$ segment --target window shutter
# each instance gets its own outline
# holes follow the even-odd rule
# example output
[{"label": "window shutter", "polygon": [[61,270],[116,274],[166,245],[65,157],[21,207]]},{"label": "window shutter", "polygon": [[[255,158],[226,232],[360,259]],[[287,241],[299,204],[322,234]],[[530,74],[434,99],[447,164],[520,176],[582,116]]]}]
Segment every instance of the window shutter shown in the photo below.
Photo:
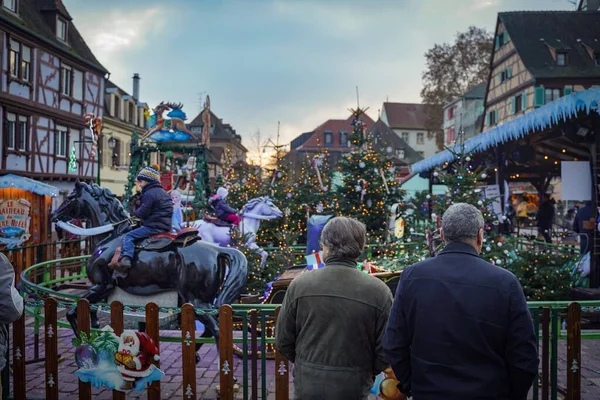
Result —
[{"label": "window shutter", "polygon": [[485,124],[486,126],[490,126],[490,116],[491,112],[487,112],[489,113],[486,113],[485,120]]},{"label": "window shutter", "polygon": [[521,106],[521,110],[524,111],[527,109],[527,93],[525,90],[522,94],[521,102],[522,102]]},{"label": "window shutter", "polygon": [[539,86],[534,88],[534,106],[537,107],[544,105],[545,99],[545,90],[543,86]]},{"label": "window shutter", "polygon": [[511,97],[511,114],[515,114],[516,112],[516,96],[512,96],[514,97]]},{"label": "window shutter", "polygon": [[509,66],[506,70],[506,78],[508,79],[512,77],[512,68],[510,67]]},{"label": "window shutter", "polygon": [[570,95],[573,91],[574,90],[570,87],[565,87],[564,90],[564,96]]},{"label": "window shutter", "polygon": [[505,44],[509,42],[509,37],[507,32],[506,29],[503,33],[503,44]]},{"label": "window shutter", "polygon": [[494,111],[494,124],[498,124],[498,109],[497,109],[495,110]]},{"label": "window shutter", "polygon": [[502,72],[498,74],[498,78],[499,84],[503,83],[503,74]]},{"label": "window shutter", "polygon": [[498,50],[500,47],[500,36],[498,36],[500,35],[496,36],[495,41],[495,50]]}]

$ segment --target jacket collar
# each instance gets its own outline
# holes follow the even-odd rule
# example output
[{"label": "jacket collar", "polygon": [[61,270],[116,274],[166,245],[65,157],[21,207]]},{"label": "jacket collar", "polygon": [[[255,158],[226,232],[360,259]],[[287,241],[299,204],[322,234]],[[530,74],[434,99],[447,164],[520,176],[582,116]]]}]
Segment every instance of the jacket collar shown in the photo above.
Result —
[{"label": "jacket collar", "polygon": [[328,257],[324,260],[326,265],[336,265],[345,266],[349,267],[356,268],[358,264],[356,260],[354,260],[347,258],[339,257],[335,257],[329,256],[331,257]]},{"label": "jacket collar", "polygon": [[440,255],[448,253],[462,253],[472,255],[476,257],[479,257],[475,249],[470,245],[463,243],[457,242],[447,244],[445,247],[439,254]]},{"label": "jacket collar", "polygon": [[142,188],[142,192],[145,192],[151,189],[156,187],[160,187],[162,188],[161,184],[158,182],[152,182],[147,184]]}]

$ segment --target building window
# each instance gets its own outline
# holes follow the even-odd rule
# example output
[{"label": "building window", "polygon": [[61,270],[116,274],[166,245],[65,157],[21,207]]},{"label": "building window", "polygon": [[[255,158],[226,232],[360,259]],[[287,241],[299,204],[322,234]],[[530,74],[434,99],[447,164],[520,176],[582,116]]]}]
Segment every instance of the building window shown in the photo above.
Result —
[{"label": "building window", "polygon": [[409,143],[409,133],[407,132],[403,132],[401,133],[401,137],[408,145]]},{"label": "building window", "polygon": [[561,97],[561,89],[545,89],[545,104],[549,104],[548,103]]},{"label": "building window", "polygon": [[16,13],[17,11],[17,0],[3,0],[2,3],[3,3],[3,7],[11,11]]},{"label": "building window", "polygon": [[66,42],[67,40],[67,22],[63,19],[59,17],[57,18],[56,29],[56,35],[59,40]]},{"label": "building window", "polygon": [[11,38],[10,43],[10,60],[9,62],[10,74],[13,78],[28,82],[31,80],[31,48]]},{"label": "building window", "polygon": [[404,159],[405,157],[405,153],[404,149],[397,149],[396,152],[396,157],[400,159]]},{"label": "building window", "polygon": [[203,127],[201,126],[194,126],[192,127],[191,128],[191,133],[194,134],[202,134]]},{"label": "building window", "polygon": [[344,131],[341,131],[340,134],[340,145],[343,146],[347,146],[348,144],[348,133]]},{"label": "building window", "polygon": [[594,55],[594,62],[596,66],[600,66],[600,52],[595,52]]},{"label": "building window", "polygon": [[423,145],[424,143],[424,133],[420,132],[418,133],[417,134],[417,144],[419,145]]},{"label": "building window", "polygon": [[332,132],[325,132],[325,144],[328,145],[332,144]]},{"label": "building window", "polygon": [[130,123],[134,123],[135,121],[135,106],[131,101],[129,104],[129,121]]},{"label": "building window", "polygon": [[450,107],[447,111],[447,118],[448,120],[452,120],[454,117],[454,107]]},{"label": "building window", "polygon": [[67,128],[62,126],[56,126],[55,141],[55,152],[57,156],[62,157],[66,157],[68,149],[67,150],[68,144],[67,138],[68,138]]},{"label": "building window", "polygon": [[11,113],[6,113],[6,137],[7,149],[14,150],[27,151],[28,125],[28,117]]},{"label": "building window", "polygon": [[72,96],[73,92],[73,72],[72,67],[67,65],[61,65],[61,93],[66,96]]},{"label": "building window", "polygon": [[515,113],[522,111],[523,96],[521,95],[517,95],[515,98]]},{"label": "building window", "polygon": [[565,66],[567,63],[567,54],[564,52],[557,52],[556,57],[556,61],[558,66]]}]

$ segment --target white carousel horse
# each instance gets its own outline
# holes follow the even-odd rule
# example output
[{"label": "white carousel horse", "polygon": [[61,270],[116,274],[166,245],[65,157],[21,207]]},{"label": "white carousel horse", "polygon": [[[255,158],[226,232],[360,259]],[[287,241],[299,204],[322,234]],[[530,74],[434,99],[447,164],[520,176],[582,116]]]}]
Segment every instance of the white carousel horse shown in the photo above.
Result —
[{"label": "white carousel horse", "polygon": [[[246,238],[246,247],[251,248],[261,255],[261,265],[265,264],[268,254],[256,244],[256,235],[259,229],[261,220],[272,220],[280,217],[284,214],[267,196],[255,198],[249,201],[241,210],[240,215],[242,219],[238,227],[242,238]],[[210,242],[222,247],[227,246],[231,244],[231,225],[205,217],[205,219],[182,223],[180,227],[184,228],[190,226],[198,230],[198,234],[203,241]]]}]

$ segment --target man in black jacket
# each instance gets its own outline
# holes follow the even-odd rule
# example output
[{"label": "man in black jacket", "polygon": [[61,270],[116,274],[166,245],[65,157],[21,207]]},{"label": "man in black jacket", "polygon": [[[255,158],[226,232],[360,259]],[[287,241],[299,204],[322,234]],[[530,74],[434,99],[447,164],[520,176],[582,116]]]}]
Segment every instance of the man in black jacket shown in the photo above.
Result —
[{"label": "man in black jacket", "polygon": [[443,216],[441,233],[446,246],[438,256],[416,264],[403,271],[396,292],[383,343],[389,361],[399,382],[399,390],[417,400],[489,399],[502,400],[525,400],[538,370],[538,353],[534,327],[520,283],[512,273],[485,261],[479,257],[482,248],[484,220],[480,210],[468,204],[459,203],[450,206]]},{"label": "man in black jacket", "polygon": [[152,167],[146,167],[141,170],[137,177],[138,182],[142,188],[139,207],[135,210],[134,215],[142,221],[142,225],[124,235],[123,240],[122,252],[119,262],[121,273],[131,267],[135,249],[134,242],[162,232],[171,232],[171,221],[174,207],[172,199],[169,195],[162,187],[160,183],[160,175],[158,171],[158,166],[154,164]]}]

